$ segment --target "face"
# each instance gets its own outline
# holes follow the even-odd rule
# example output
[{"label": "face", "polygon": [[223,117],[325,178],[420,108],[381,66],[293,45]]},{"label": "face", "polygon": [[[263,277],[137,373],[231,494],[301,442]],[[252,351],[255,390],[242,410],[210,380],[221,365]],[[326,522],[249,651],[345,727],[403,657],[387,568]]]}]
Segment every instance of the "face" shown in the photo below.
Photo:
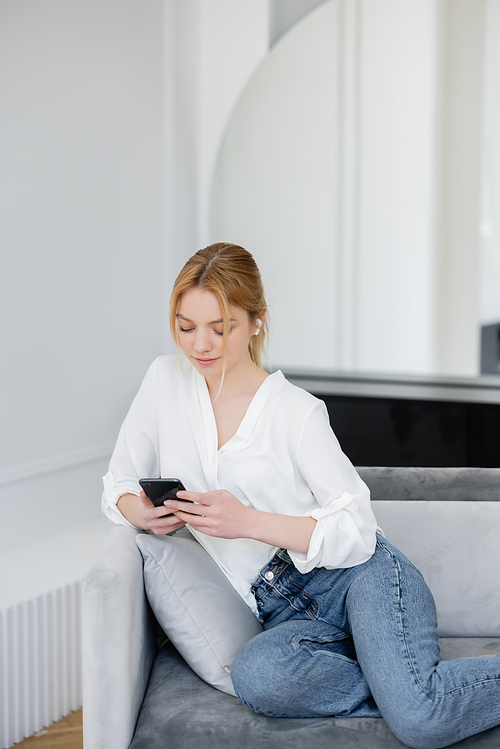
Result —
[{"label": "face", "polygon": [[[213,293],[199,288],[192,288],[181,296],[176,317],[178,339],[180,347],[195,369],[206,377],[221,377],[223,370],[223,330],[222,313],[217,299]],[[230,328],[227,338],[227,351],[226,372],[243,370],[251,364],[248,346],[251,335],[255,332],[255,325],[251,325],[246,311],[238,307],[230,307]]]}]

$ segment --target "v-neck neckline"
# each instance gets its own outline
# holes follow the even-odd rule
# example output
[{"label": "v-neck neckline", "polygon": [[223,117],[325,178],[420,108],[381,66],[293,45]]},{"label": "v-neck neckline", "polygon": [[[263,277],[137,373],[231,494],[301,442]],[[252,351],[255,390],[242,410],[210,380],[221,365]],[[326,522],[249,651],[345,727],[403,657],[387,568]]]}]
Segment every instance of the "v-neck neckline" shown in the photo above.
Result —
[{"label": "v-neck neckline", "polygon": [[206,381],[202,374],[197,373],[198,389],[203,419],[206,429],[207,443],[209,436],[212,443],[212,448],[209,453],[218,455],[225,451],[236,447],[245,443],[248,439],[267,399],[276,386],[285,378],[280,369],[266,377],[254,394],[234,435],[219,448],[217,424]]}]

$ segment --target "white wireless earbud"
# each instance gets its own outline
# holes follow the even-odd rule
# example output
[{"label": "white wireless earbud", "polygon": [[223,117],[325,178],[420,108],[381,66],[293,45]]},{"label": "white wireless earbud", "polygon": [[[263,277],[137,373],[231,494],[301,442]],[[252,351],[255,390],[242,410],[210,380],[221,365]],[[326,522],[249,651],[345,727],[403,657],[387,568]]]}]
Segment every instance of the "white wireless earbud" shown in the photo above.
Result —
[{"label": "white wireless earbud", "polygon": [[258,335],[261,329],[262,321],[261,319],[257,319],[256,321],[257,325],[258,326],[256,332],[255,330],[254,335]]}]

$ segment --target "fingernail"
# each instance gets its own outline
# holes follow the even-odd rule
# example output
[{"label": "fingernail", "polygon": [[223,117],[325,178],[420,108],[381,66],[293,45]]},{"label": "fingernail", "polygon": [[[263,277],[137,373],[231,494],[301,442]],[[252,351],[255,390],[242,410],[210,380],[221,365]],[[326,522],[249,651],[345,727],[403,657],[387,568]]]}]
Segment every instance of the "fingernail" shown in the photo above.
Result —
[{"label": "fingernail", "polygon": [[164,505],[169,507],[171,506],[171,502],[170,500],[166,500],[164,503]]}]

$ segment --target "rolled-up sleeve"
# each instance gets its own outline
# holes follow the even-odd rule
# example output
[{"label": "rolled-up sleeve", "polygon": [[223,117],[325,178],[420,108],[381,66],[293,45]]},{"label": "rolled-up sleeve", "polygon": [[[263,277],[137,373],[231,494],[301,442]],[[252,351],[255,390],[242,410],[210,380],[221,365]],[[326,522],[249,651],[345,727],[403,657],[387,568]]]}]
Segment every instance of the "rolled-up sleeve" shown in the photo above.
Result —
[{"label": "rolled-up sleeve", "polygon": [[155,392],[156,360],[150,367],[122,425],[111,459],[108,472],[103,478],[104,489],[101,506],[106,517],[116,524],[131,525],[117,508],[118,497],[128,493],[139,495],[141,488],[138,482],[140,478],[159,476],[159,457],[157,415],[155,405]]},{"label": "rolled-up sleeve", "polygon": [[307,554],[288,552],[296,568],[303,574],[320,565],[329,569],[356,566],[368,560],[375,550],[377,524],[371,508],[369,490],[343,452],[330,426],[325,404],[318,400],[312,407],[305,419],[297,449],[297,465],[319,506],[305,514],[317,520],[310,542]]}]

